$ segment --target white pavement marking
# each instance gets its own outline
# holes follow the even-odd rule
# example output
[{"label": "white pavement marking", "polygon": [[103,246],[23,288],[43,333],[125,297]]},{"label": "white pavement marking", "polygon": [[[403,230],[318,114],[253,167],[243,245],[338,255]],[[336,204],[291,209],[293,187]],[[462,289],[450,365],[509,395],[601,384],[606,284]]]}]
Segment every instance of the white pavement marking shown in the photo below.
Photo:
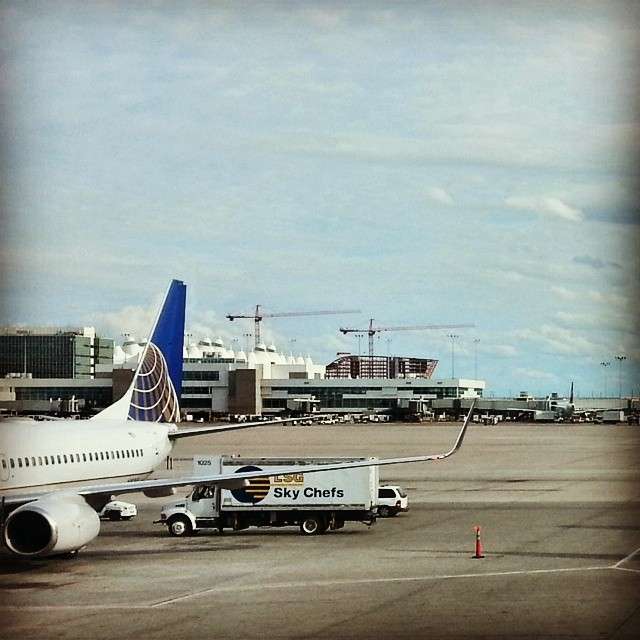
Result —
[{"label": "white pavement marking", "polygon": [[129,609],[142,610],[149,609],[153,603],[131,604],[127,603],[117,604],[113,604],[97,604],[93,605],[89,604],[53,605],[6,605],[0,606],[0,611],[53,611],[76,610],[116,610]]},{"label": "white pavement marking", "polygon": [[624,567],[619,566],[617,567],[612,567],[612,569],[620,571],[622,571],[634,573],[640,573],[640,570],[638,569],[632,569]]},{"label": "white pavement marking", "polygon": [[327,587],[368,584],[415,582],[426,581],[508,576],[544,574],[554,573],[605,570],[612,569],[612,566],[593,566],[585,567],[530,570],[526,570],[480,573],[421,576],[409,576],[390,578],[374,578],[352,579],[319,581],[289,582],[255,585],[223,587],[217,586],[153,603],[150,608],[157,608],[213,593],[221,593],[255,591],[262,591],[270,589],[293,589]]},{"label": "white pavement marking", "polygon": [[605,570],[618,570],[640,574],[640,570],[630,569],[618,566],[623,562],[628,560],[640,551],[639,548],[614,565],[608,565],[530,570],[522,570],[480,573],[452,574],[421,576],[409,576],[386,578],[372,578],[295,582],[284,582],[268,584],[237,586],[218,586],[177,596],[159,601],[135,604],[126,603],[118,604],[89,604],[51,605],[0,605],[0,611],[45,611],[68,610],[107,610],[124,609],[141,610],[158,608],[210,594],[286,589],[316,588],[353,585],[419,582],[442,580],[483,578],[526,575],[537,575]]},{"label": "white pavement marking", "polygon": [[638,548],[613,565],[613,568],[621,568],[621,565],[630,560],[637,554],[640,552],[640,548]]}]

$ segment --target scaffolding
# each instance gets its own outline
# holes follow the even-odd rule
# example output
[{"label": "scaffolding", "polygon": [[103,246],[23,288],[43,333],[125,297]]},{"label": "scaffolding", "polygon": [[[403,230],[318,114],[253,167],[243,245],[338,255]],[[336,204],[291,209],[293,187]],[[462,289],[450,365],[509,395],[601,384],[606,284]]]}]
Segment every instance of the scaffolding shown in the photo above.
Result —
[{"label": "scaffolding", "polygon": [[438,363],[437,359],[431,359],[407,357],[398,357],[343,355],[327,365],[325,377],[331,379],[350,379],[367,378],[382,379],[416,377],[428,379],[432,377]]}]

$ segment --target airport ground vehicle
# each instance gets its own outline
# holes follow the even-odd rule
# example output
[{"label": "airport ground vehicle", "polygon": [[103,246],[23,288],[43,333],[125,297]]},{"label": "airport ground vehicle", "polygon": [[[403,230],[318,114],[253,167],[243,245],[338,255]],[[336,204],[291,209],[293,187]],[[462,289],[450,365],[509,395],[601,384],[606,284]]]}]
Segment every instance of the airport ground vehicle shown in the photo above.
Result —
[{"label": "airport ground vehicle", "polygon": [[[346,522],[354,521],[370,525],[375,522],[378,484],[378,467],[372,466],[328,471],[321,473],[304,473],[306,466],[344,462],[348,459],[324,458],[285,459],[281,458],[237,458],[221,456],[215,457],[198,457],[194,459],[194,468],[225,472],[267,471],[273,474],[280,468],[287,469],[286,473],[252,478],[248,482],[228,483],[223,488],[196,484],[187,498],[164,505],[158,523],[166,525],[172,536],[184,536],[206,528],[242,530],[252,526],[267,527],[298,526],[302,535],[313,535],[342,528]],[[292,466],[300,470],[291,473]]]},{"label": "airport ground vehicle", "polygon": [[99,513],[100,518],[108,519],[113,521],[122,520],[130,520],[137,515],[137,509],[136,505],[122,501],[114,500],[107,503]]},{"label": "airport ground vehicle", "polygon": [[408,497],[405,491],[399,486],[385,485],[378,488],[378,504],[377,513],[379,517],[391,517],[396,515],[400,512],[405,512],[409,510],[408,501]]}]

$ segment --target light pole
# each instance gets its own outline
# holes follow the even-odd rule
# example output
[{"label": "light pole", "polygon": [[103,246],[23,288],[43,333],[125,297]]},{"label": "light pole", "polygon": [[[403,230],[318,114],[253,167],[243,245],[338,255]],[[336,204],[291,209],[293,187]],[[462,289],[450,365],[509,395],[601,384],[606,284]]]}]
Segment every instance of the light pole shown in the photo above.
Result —
[{"label": "light pole", "polygon": [[599,364],[603,367],[604,373],[604,397],[608,396],[607,395],[607,370],[606,368],[610,366],[612,362],[608,361],[603,361]]},{"label": "light pole", "polygon": [[184,347],[182,348],[186,349],[187,354],[187,358],[189,356],[189,352],[188,349],[190,344],[190,340],[193,336],[193,333],[186,332],[184,335],[185,340],[184,343]]},{"label": "light pole", "polygon": [[473,339],[474,347],[474,379],[478,380],[478,344],[481,340],[479,338],[475,338]]},{"label": "light pole", "polygon": [[447,336],[451,341],[451,378],[453,379],[455,376],[455,342],[460,336],[457,334],[447,334]]},{"label": "light pole", "polygon": [[625,355],[616,355],[615,358],[618,362],[619,363],[618,367],[619,371],[618,370],[619,394],[619,398],[622,398],[622,364],[623,360],[627,360]]}]

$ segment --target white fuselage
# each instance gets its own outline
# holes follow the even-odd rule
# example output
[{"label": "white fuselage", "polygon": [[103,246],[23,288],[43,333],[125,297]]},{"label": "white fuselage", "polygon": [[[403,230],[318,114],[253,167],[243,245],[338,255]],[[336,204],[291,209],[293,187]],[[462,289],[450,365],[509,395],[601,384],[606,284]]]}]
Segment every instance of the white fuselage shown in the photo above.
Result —
[{"label": "white fuselage", "polygon": [[96,481],[137,479],[146,477],[162,463],[173,447],[167,433],[175,426],[163,423],[141,422],[108,419],[85,421],[70,420],[37,422],[29,419],[17,419],[0,422],[0,495],[8,490],[31,491],[35,489],[59,489],[79,483],[88,484]]}]

